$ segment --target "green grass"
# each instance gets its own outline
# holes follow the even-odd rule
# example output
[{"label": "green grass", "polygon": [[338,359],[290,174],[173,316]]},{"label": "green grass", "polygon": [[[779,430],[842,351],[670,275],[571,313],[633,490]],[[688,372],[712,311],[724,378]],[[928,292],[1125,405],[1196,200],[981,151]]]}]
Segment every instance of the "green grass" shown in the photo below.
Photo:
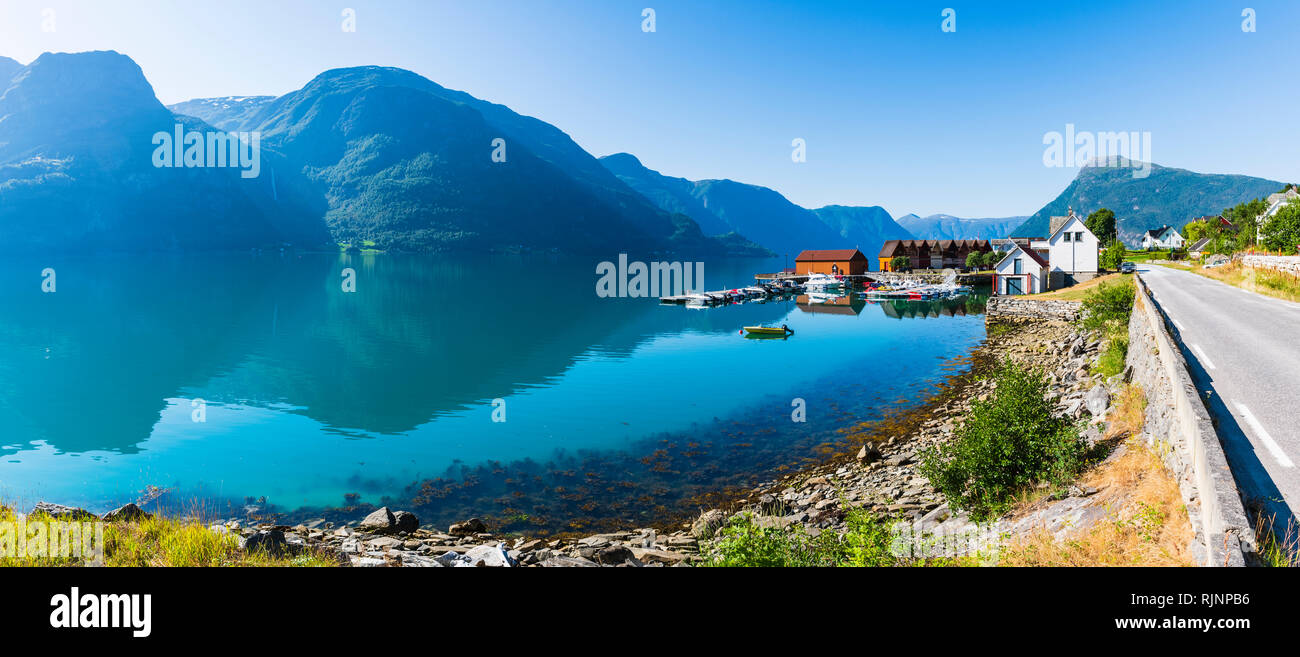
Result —
[{"label": "green grass", "polygon": [[[264,553],[247,553],[240,548],[235,535],[214,533],[197,520],[164,519],[155,517],[134,522],[104,523],[104,565],[111,567],[332,567],[340,564],[324,554],[306,553],[295,556],[274,556]],[[0,556],[0,566],[48,567],[81,565],[84,560],[77,558]],[[16,517],[11,509],[0,507],[0,522],[13,522]],[[42,514],[27,515],[28,522],[51,520]]]},{"label": "green grass", "polygon": [[1105,348],[1102,352],[1096,370],[1108,378],[1122,373],[1125,367],[1129,344],[1128,334],[1116,334],[1108,336]]},{"label": "green grass", "polygon": [[701,565],[705,567],[880,567],[903,566],[953,566],[976,565],[976,557],[920,558],[894,555],[895,539],[888,522],[859,507],[848,509],[846,517],[846,531],[842,534],[826,531],[814,537],[797,524],[787,527],[760,526],[757,518],[747,513],[734,515],[704,546]]}]

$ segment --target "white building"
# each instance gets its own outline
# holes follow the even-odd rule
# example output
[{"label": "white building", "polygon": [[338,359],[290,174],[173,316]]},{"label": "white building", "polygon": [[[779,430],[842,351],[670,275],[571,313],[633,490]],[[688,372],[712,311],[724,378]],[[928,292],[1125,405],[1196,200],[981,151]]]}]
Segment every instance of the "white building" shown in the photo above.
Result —
[{"label": "white building", "polygon": [[1052,217],[1053,232],[1047,240],[1048,258],[1050,270],[1049,289],[1057,289],[1095,278],[1098,274],[1099,239],[1087,228],[1083,221],[1071,209],[1066,217]]},{"label": "white building", "polygon": [[1143,236],[1141,247],[1148,250],[1155,249],[1178,249],[1183,247],[1185,243],[1183,236],[1174,228],[1166,225],[1156,229],[1148,230]]},{"label": "white building", "polygon": [[995,294],[1013,295],[1042,293],[1048,290],[1049,276],[1049,264],[1040,254],[1032,249],[1017,245],[996,265],[993,280],[993,290]]},{"label": "white building", "polygon": [[1256,237],[1258,242],[1262,242],[1264,238],[1262,230],[1265,220],[1275,215],[1280,211],[1282,207],[1300,198],[1300,193],[1294,185],[1285,190],[1268,196],[1265,200],[1267,207],[1266,211],[1256,219],[1257,231]]}]

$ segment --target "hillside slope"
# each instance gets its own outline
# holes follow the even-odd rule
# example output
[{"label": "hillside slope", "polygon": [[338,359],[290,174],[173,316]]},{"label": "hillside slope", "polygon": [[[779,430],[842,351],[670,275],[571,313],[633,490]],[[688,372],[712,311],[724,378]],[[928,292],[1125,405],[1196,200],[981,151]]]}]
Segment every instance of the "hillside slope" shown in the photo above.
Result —
[{"label": "hillside slope", "polygon": [[1130,245],[1136,245],[1145,231],[1165,225],[1180,227],[1195,217],[1218,214],[1226,208],[1276,192],[1284,186],[1281,182],[1241,175],[1203,174],[1181,169],[1152,165],[1151,174],[1145,178],[1133,178],[1133,169],[1122,166],[1090,166],[1081,168],[1078,175],[1064,191],[1013,231],[1013,235],[1027,237],[1046,236],[1050,217],[1065,215],[1069,207],[1083,217],[1105,206],[1115,212],[1119,237]]}]

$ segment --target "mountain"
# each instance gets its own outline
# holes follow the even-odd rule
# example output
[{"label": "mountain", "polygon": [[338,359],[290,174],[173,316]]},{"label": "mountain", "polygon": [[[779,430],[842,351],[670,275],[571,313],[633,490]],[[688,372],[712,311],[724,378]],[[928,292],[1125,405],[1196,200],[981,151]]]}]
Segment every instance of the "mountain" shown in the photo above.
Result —
[{"label": "mountain", "polygon": [[10,79],[20,70],[24,68],[22,64],[15,60],[7,57],[0,56],[0,87],[7,87]]},{"label": "mountain", "polygon": [[667,176],[646,167],[634,155],[619,153],[600,158],[600,162],[622,181],[666,211],[691,216],[706,234],[738,233],[777,253],[793,255],[804,249],[859,248],[870,257],[876,256],[886,235],[906,235],[882,209],[832,206],[815,211],[795,205],[773,189],[726,180],[707,180],[697,181]]},{"label": "mountain", "polygon": [[[583,151],[557,129],[493,105],[493,115],[517,121],[512,133],[490,123],[474,104],[409,71],[381,66],[327,70],[301,89],[266,103],[238,123],[239,130],[260,132],[267,147],[284,153],[312,182],[329,204],[325,219],[334,238],[341,241],[371,240],[386,248],[415,251],[537,249],[573,252],[673,252],[691,254],[744,254],[760,251],[738,239],[727,242],[706,237],[689,217],[663,212],[606,173],[603,185],[582,162]],[[190,102],[189,109],[203,109],[212,120],[231,121],[242,107]],[[528,144],[540,142],[551,159],[539,156]],[[505,139],[503,152],[497,149],[498,139]],[[502,161],[494,161],[496,151],[504,154]]]},{"label": "mountain", "polygon": [[914,239],[914,234],[895,221],[886,210],[878,206],[848,206],[832,205],[813,210],[820,220],[839,231],[840,235],[860,249],[864,254],[873,259],[878,255],[885,241],[897,239]]},{"label": "mountain", "polygon": [[1024,223],[1028,217],[1023,216],[1000,218],[962,218],[944,214],[936,214],[922,218],[912,213],[896,219],[898,224],[920,239],[978,239],[987,240],[1005,238],[1015,229]]},{"label": "mountain", "polygon": [[179,123],[183,130],[211,131],[211,127],[187,116],[178,118],[159,103],[142,71],[130,58],[110,51],[43,55],[11,76],[0,96],[0,239],[12,248],[61,251],[176,250],[236,249],[285,243],[322,244],[329,240],[319,216],[323,209],[287,176],[277,186],[275,171],[288,171],[275,153],[262,153],[262,177],[247,179],[235,168],[169,168],[153,166],[156,133],[172,134]]},{"label": "mountain", "polygon": [[1195,217],[1218,214],[1226,208],[1270,194],[1282,188],[1282,182],[1240,175],[1204,174],[1152,164],[1150,176],[1136,179],[1127,161],[1111,161],[1081,168],[1074,181],[1055,199],[1032,216],[1012,233],[1016,236],[1047,236],[1050,216],[1063,216],[1070,207],[1078,214],[1084,216],[1103,207],[1111,209],[1116,215],[1119,238],[1131,245],[1138,244],[1144,231],[1166,225],[1180,227]]},{"label": "mountain", "polygon": [[[557,127],[459,91],[450,90],[407,70],[381,67],[362,67],[327,71],[300,90],[279,98],[200,99],[171,107],[233,129],[262,132],[270,145],[290,153],[330,200],[328,222],[337,240],[369,239],[389,247],[417,250],[508,248],[513,246],[585,251],[614,249],[708,254],[763,255],[767,252],[737,235],[721,239],[707,237],[689,216],[664,211],[628,187]],[[493,162],[494,141],[504,139],[505,162]]]},{"label": "mountain", "polygon": [[202,99],[196,99],[168,106],[168,109],[176,114],[195,117],[220,130],[231,131],[240,131],[242,127],[249,119],[276,99],[274,96],[245,96]]}]

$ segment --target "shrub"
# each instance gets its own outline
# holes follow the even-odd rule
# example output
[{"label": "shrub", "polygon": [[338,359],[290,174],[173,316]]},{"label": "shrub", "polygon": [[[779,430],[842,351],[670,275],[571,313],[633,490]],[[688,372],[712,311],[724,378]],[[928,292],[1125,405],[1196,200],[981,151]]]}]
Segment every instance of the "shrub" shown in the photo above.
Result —
[{"label": "shrub", "polygon": [[[753,515],[746,513],[734,515],[715,535],[714,539],[702,552],[704,567],[882,567],[900,565],[913,561],[897,557],[891,550],[894,537],[885,521],[858,506],[846,511],[846,531],[842,534],[826,531],[813,538],[799,525],[789,527],[761,526]],[[961,560],[945,559],[935,564],[959,564]]]},{"label": "shrub", "polygon": [[1120,240],[1116,239],[1111,241],[1100,257],[1100,264],[1103,268],[1111,270],[1118,270],[1124,261],[1127,253],[1125,245]]},{"label": "shrub", "polygon": [[704,565],[716,567],[795,567],[832,566],[841,555],[832,548],[829,533],[816,537],[811,537],[799,526],[787,528],[772,526],[761,526],[752,514],[743,513],[733,516],[715,535],[712,543],[704,552]]},{"label": "shrub", "polygon": [[974,402],[965,424],[959,428],[951,442],[927,450],[922,455],[921,473],[943,494],[954,508],[968,510],[972,519],[981,522],[997,516],[1008,507],[1016,494],[1040,481],[1059,486],[1068,482],[1083,467],[1086,447],[1075,426],[1053,414],[1053,402],[1047,400],[1048,384],[1042,373],[1021,367],[1010,360],[1003,362],[994,375],[997,385],[990,400]]},{"label": "shrub", "polygon": [[1082,304],[1085,328],[1092,329],[1103,328],[1113,322],[1126,324],[1131,314],[1135,296],[1135,287],[1131,280],[1126,280],[1116,284],[1101,283],[1084,297]]}]

